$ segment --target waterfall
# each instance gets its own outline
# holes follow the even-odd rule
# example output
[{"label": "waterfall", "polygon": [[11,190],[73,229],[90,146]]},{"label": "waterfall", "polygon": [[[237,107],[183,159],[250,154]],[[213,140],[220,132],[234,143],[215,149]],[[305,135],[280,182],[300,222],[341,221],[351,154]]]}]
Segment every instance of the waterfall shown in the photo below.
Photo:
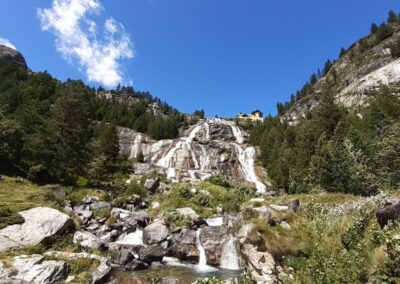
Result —
[{"label": "waterfall", "polygon": [[229,240],[224,244],[222,251],[221,260],[221,264],[219,265],[223,268],[231,270],[239,270],[241,269],[240,264],[240,259],[237,253],[235,242],[236,244],[236,240],[232,235]]},{"label": "waterfall", "polygon": [[196,267],[197,269],[198,270],[203,272],[208,271],[216,271],[217,269],[207,265],[207,260],[205,250],[202,245],[200,239],[201,228],[196,231],[196,242],[197,248],[199,251],[199,261]]},{"label": "waterfall", "polygon": [[196,168],[198,168],[199,167],[197,159],[192,149],[192,145],[191,144],[193,141],[197,133],[201,130],[202,126],[203,125],[199,125],[195,127],[189,132],[189,136],[185,138],[181,138],[182,141],[177,142],[175,146],[170,149],[165,156],[160,159],[157,163],[158,166],[166,168],[170,168],[172,167],[171,162],[175,155],[177,150],[183,148],[181,147],[186,146],[191,154],[193,159],[195,163]]},{"label": "waterfall", "polygon": [[265,193],[266,191],[266,186],[259,179],[255,172],[254,164],[255,148],[253,147],[249,147],[245,150],[243,152],[243,150],[239,145],[235,144],[233,144],[235,147],[237,151],[238,156],[241,167],[242,170],[246,180],[251,183],[255,183],[257,190],[258,193]]}]

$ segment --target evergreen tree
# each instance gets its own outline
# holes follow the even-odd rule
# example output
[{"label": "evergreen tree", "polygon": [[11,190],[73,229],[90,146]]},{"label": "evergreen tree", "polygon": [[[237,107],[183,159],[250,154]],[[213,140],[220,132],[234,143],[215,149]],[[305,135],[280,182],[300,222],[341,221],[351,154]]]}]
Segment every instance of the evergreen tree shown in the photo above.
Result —
[{"label": "evergreen tree", "polygon": [[371,26],[370,30],[371,34],[376,34],[378,31],[378,27],[376,23],[372,23]]}]

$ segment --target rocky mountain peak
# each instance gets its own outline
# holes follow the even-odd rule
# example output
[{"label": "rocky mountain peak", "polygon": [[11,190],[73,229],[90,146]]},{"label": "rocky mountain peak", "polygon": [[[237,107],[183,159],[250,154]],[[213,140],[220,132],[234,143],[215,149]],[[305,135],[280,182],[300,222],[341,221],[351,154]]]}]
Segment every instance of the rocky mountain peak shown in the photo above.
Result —
[{"label": "rocky mountain peak", "polygon": [[10,63],[17,64],[21,67],[25,69],[28,69],[25,59],[21,53],[7,46],[1,45],[0,46],[0,60],[4,60]]}]

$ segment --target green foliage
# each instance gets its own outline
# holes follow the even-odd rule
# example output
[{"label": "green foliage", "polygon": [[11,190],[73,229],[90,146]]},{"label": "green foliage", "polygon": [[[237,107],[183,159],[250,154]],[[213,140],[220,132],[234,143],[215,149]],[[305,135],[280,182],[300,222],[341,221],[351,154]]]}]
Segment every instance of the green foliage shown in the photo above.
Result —
[{"label": "green foliage", "polygon": [[214,278],[202,278],[198,279],[193,283],[196,284],[223,284],[226,282],[222,280],[219,280],[219,279],[212,277]]},{"label": "green foliage", "polygon": [[269,117],[251,132],[250,141],[255,145],[259,145],[261,152],[261,162],[266,168],[275,190],[291,193],[304,193],[316,188],[332,192],[341,192],[362,195],[372,195],[377,193],[379,187],[395,188],[399,183],[400,160],[398,156],[400,144],[398,124],[400,120],[400,100],[392,94],[395,90],[383,89],[377,94],[373,94],[370,105],[360,111],[360,115],[355,115],[347,110],[336,105],[333,100],[333,95],[328,93],[324,94],[320,103],[311,113],[296,126],[290,126],[282,122],[277,118]]},{"label": "green foliage", "polygon": [[[134,91],[131,87],[122,87],[108,92],[113,95],[106,97],[100,87],[98,93],[80,81],[68,80],[64,82],[59,82],[46,73],[33,73],[11,64],[0,61],[0,142],[0,173],[11,175],[20,175],[39,183],[60,183],[74,186],[80,176],[88,179],[88,184],[100,185],[113,179],[117,175],[129,170],[125,158],[119,154],[117,126],[129,127],[145,132],[157,139],[178,137],[178,128],[186,122],[184,116],[164,102],[146,93]],[[148,111],[149,107],[155,110],[156,115]]]},{"label": "green foliage", "polygon": [[2,229],[10,225],[19,224],[25,223],[24,222],[24,218],[20,215],[17,213],[12,213],[10,209],[6,207],[0,207],[0,229]]},{"label": "green foliage", "polygon": [[193,221],[189,218],[181,215],[179,214],[175,211],[166,211],[168,212],[164,212],[163,216],[166,221],[172,223],[173,223],[178,227],[182,227],[186,226],[189,227],[193,225]]},{"label": "green foliage", "polygon": [[364,233],[367,226],[371,218],[370,216],[366,216],[354,221],[352,225],[348,230],[344,232],[341,238],[341,241],[343,245],[347,250],[356,249],[359,244],[364,237]]},{"label": "green foliage", "polygon": [[207,181],[215,185],[216,185],[228,188],[232,187],[232,185],[231,183],[225,176],[221,175],[214,175],[210,177],[205,180]]}]

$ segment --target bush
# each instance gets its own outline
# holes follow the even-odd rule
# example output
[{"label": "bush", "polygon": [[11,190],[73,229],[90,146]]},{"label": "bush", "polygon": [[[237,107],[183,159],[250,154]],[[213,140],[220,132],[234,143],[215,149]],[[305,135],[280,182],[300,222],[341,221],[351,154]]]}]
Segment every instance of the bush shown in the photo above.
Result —
[{"label": "bush", "polygon": [[214,175],[205,180],[215,185],[221,186],[227,188],[233,187],[232,186],[231,182],[224,176],[222,175]]},{"label": "bush", "polygon": [[24,223],[24,218],[20,215],[17,213],[12,213],[9,208],[3,207],[1,208],[0,209],[0,229],[2,229],[8,226],[16,224],[20,224]]},{"label": "bush", "polygon": [[178,227],[182,227],[186,226],[189,227],[193,225],[193,221],[189,218],[181,215],[179,214],[175,211],[169,211],[164,213],[164,219],[168,222],[173,223]]}]

